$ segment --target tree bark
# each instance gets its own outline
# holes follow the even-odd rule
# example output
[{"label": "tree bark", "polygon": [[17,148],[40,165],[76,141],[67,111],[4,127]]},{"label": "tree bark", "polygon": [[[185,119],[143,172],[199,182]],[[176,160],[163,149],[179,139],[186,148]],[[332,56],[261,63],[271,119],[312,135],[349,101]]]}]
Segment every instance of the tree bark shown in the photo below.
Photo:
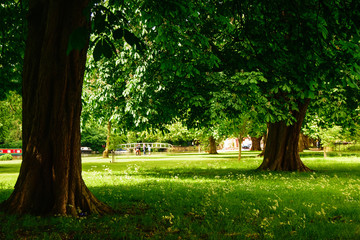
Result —
[{"label": "tree bark", "polygon": [[310,137],[306,135],[304,135],[302,134],[304,145],[304,149],[309,149],[311,145]]},{"label": "tree bark", "polygon": [[306,149],[309,149],[311,144],[310,143],[310,138],[302,133],[300,133],[299,144],[299,151],[302,152]]},{"label": "tree bark", "polygon": [[13,192],[9,198],[1,204],[0,209],[8,213],[44,215],[53,214],[77,216],[90,213],[101,214],[111,213],[113,210],[107,205],[99,201],[87,188],[82,178],[80,139],[81,94],[86,58],[87,47],[81,50],[73,50],[70,54],[66,55],[69,37],[72,31],[79,27],[89,25],[83,13],[84,8],[88,5],[88,0],[29,0],[28,28],[29,28],[25,54],[23,74],[23,159],[19,175]]},{"label": "tree bark", "polygon": [[327,153],[328,147],[324,146],[323,148],[324,158],[327,158]]},{"label": "tree bark", "polygon": [[111,122],[109,119],[107,127],[107,139],[105,149],[103,152],[103,158],[109,158],[109,147],[110,143],[111,127]]},{"label": "tree bark", "polygon": [[261,147],[260,145],[262,137],[262,136],[258,137],[251,137],[252,145],[251,149],[249,150],[254,151],[261,151]]},{"label": "tree bark", "polygon": [[210,136],[209,139],[209,145],[210,149],[209,150],[209,154],[216,154],[218,153],[216,147],[216,141],[214,137],[212,136]]},{"label": "tree bark", "polygon": [[309,139],[309,148],[312,147],[317,147],[317,143],[316,139],[310,138]]},{"label": "tree bark", "polygon": [[299,152],[303,152],[305,148],[304,137],[305,136],[301,133],[300,133],[298,145],[299,145]]},{"label": "tree bark", "polygon": [[301,126],[305,116],[307,108],[309,104],[310,100],[306,99],[303,103],[298,103],[299,111],[292,113],[296,121],[293,125],[287,126],[285,122],[270,123],[269,127],[268,140],[267,138],[265,153],[263,161],[259,169],[262,170],[269,170],[276,171],[274,170],[291,171],[310,171],[310,169],[304,165],[300,158],[298,147],[299,138],[300,134]]},{"label": "tree bark", "polygon": [[269,130],[269,124],[267,124],[267,131],[263,136],[263,146],[264,144],[262,151],[258,156],[259,157],[260,157],[264,156],[265,152],[267,139]]},{"label": "tree bark", "polygon": [[243,137],[241,133],[240,133],[238,137],[239,145],[238,157],[238,161],[241,161],[242,153],[242,145]]}]

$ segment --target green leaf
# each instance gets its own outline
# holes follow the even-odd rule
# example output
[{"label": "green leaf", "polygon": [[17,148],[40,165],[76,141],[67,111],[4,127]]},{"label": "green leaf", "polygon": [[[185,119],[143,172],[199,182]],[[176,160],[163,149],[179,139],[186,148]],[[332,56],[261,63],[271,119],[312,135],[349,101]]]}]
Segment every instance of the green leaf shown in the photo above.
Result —
[{"label": "green leaf", "polygon": [[103,43],[103,55],[107,58],[111,58],[113,53],[111,45],[107,42],[109,41],[104,40]]},{"label": "green leaf", "polygon": [[317,83],[313,81],[311,81],[310,80],[309,87],[311,91],[315,91],[315,90]]},{"label": "green leaf", "polygon": [[113,31],[113,37],[116,41],[117,40],[121,39],[124,35],[124,30],[122,29],[117,29]]},{"label": "green leaf", "polygon": [[101,59],[102,51],[102,40],[99,40],[95,46],[93,52],[93,57],[96,62],[100,60]]},{"label": "green leaf", "polygon": [[95,27],[94,31],[99,33],[104,32],[106,24],[106,16],[102,14],[99,13],[95,15],[94,22],[94,29]]},{"label": "green leaf", "polygon": [[300,92],[300,99],[304,99],[305,97],[305,96],[304,92]]},{"label": "green leaf", "polygon": [[116,15],[114,13],[110,13],[108,16],[108,20],[110,23],[114,23],[117,22],[117,18],[118,19]]},{"label": "green leaf", "polygon": [[306,98],[314,99],[315,95],[313,91],[307,91],[305,92]]},{"label": "green leaf", "polygon": [[270,114],[268,112],[265,116],[265,118],[266,122],[270,122]]},{"label": "green leaf", "polygon": [[328,31],[326,27],[326,23],[324,20],[325,26],[324,25],[320,25],[319,27],[319,31],[320,30],[322,35],[324,39],[327,39]]},{"label": "green leaf", "polygon": [[125,29],[124,30],[124,37],[127,43],[132,46],[136,45],[139,41],[137,37],[134,34],[129,31]]},{"label": "green leaf", "polygon": [[100,39],[96,44],[96,45],[93,52],[93,56],[95,61],[99,61],[100,60],[102,55],[107,58],[111,58],[113,55],[114,50],[115,52],[115,48],[112,43],[111,43],[106,39]]}]

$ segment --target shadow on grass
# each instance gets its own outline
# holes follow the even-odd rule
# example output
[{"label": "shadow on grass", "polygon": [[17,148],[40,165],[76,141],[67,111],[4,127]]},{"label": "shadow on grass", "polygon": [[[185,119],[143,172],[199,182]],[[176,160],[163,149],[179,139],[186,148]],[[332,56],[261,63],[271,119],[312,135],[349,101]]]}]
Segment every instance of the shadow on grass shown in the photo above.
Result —
[{"label": "shadow on grass", "polygon": [[168,179],[172,179],[175,177],[183,179],[195,179],[199,178],[207,180],[222,179],[226,179],[233,180],[251,177],[258,178],[262,178],[265,176],[272,176],[268,179],[280,179],[280,177],[288,177],[294,179],[306,179],[311,175],[316,174],[317,177],[327,176],[331,177],[355,179],[360,177],[360,164],[325,164],[312,166],[310,163],[309,166],[314,172],[302,172],[280,171],[263,171],[257,169],[258,165],[251,169],[247,167],[241,168],[224,168],[210,167],[206,168],[198,167],[186,167],[160,168],[142,169],[138,171],[130,171],[122,173],[114,173],[114,175],[120,177],[125,176],[129,176],[149,178]]},{"label": "shadow on grass", "polygon": [[10,174],[19,173],[20,169],[20,164],[14,164],[10,165],[0,165],[0,175],[3,174]]},{"label": "shadow on grass", "polygon": [[13,190],[13,187],[12,189],[10,188],[8,189],[0,189],[0,203],[1,203],[7,199],[11,194]]},{"label": "shadow on grass", "polygon": [[[360,157],[360,152],[339,152],[333,151],[335,152],[328,152],[327,155],[329,158],[334,157]],[[322,151],[307,151],[305,152],[301,152],[300,155],[301,158],[311,158],[318,157],[323,158],[324,154]]]}]

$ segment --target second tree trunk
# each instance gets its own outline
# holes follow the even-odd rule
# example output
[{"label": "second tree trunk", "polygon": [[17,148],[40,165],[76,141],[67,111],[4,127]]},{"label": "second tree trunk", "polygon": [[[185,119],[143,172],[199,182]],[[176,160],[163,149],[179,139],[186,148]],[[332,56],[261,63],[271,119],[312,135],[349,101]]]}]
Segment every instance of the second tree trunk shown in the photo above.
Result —
[{"label": "second tree trunk", "polygon": [[299,108],[299,111],[293,112],[293,115],[296,120],[292,125],[287,126],[285,122],[283,121],[269,124],[268,134],[264,156],[263,161],[259,169],[263,170],[267,170],[296,171],[310,171],[310,169],[304,165],[300,158],[299,151],[299,140],[302,123],[304,119],[309,102],[309,100],[305,100],[305,102],[298,104]]}]

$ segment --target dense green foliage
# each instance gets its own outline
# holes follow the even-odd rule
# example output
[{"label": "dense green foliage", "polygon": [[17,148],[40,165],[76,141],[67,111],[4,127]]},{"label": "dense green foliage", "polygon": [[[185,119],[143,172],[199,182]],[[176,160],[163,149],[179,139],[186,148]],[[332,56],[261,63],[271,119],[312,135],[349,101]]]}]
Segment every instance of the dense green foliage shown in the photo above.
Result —
[{"label": "dense green foliage", "polygon": [[[258,136],[264,133],[265,122],[286,121],[288,125],[294,120],[292,113],[298,110],[300,103],[309,99],[317,102],[311,105],[315,112],[322,108],[323,121],[328,122],[334,118],[321,103],[325,101],[331,103],[338,93],[348,96],[342,99],[341,111],[333,111],[339,120],[358,123],[359,69],[359,28],[357,7],[358,1],[349,1],[345,3],[329,1],[307,1],[306,3],[282,1],[274,3],[259,1],[227,1],[223,2],[213,1],[176,1],[167,1],[161,4],[153,0],[133,2],[109,3],[102,7],[96,6],[93,26],[93,59],[102,61],[101,56],[116,59],[120,57],[126,71],[122,81],[126,81],[126,90],[122,92],[126,99],[121,105],[134,119],[134,124],[130,122],[123,127],[148,126],[161,127],[179,117],[190,126],[206,126],[209,135],[215,135],[219,139],[221,135],[238,135],[244,119],[249,119],[257,125],[263,127],[245,128]],[[236,126],[230,128],[222,127],[229,122]],[[110,96],[112,90],[105,90]]]},{"label": "dense green foliage", "polygon": [[5,147],[21,147],[22,123],[22,113],[21,115],[22,105],[21,96],[14,92],[15,91],[11,91],[6,94],[6,98],[0,102],[0,146]]},{"label": "dense green foliage", "polygon": [[309,109],[303,128],[304,133],[314,139],[321,139],[321,131],[325,134],[330,135],[326,132],[336,127],[341,128],[341,137],[337,137],[337,141],[346,141],[351,142],[356,141],[360,141],[360,107],[359,103],[360,95],[360,88],[355,88],[343,87],[339,85],[330,92],[322,92],[317,97],[315,101],[313,101]]},{"label": "dense green foliage", "polygon": [[81,135],[81,146],[84,146],[89,147],[94,151],[102,152],[104,150],[104,146],[106,142],[106,128],[92,121],[88,121],[84,126],[83,124]]},{"label": "dense green foliage", "polygon": [[200,132],[193,129],[189,129],[185,126],[184,126],[179,122],[175,122],[177,123],[166,125],[163,131],[151,129],[143,131],[128,131],[124,140],[128,142],[158,142],[169,143],[178,146],[183,145],[181,146],[186,146],[191,145],[192,141],[197,138]]},{"label": "dense green foliage", "polygon": [[21,91],[21,77],[23,60],[25,49],[26,23],[26,17],[25,19],[27,1],[9,0],[1,1],[0,12],[1,19],[0,20],[0,83],[1,87],[0,94],[0,100],[6,97],[6,93],[11,90],[15,90],[20,93]]},{"label": "dense green foliage", "polygon": [[[305,163],[316,171],[309,173],[269,172],[253,171],[262,160],[254,156],[258,153],[244,153],[243,161],[239,164],[236,154],[225,154],[213,155],[195,154],[155,155],[144,157],[129,156],[117,157],[115,164],[99,158],[87,158],[83,160],[83,170],[84,180],[95,195],[115,208],[118,212],[114,215],[71,218],[24,216],[20,217],[0,214],[0,238],[17,239],[57,239],[121,239],[255,239],[356,239],[360,237],[358,227],[360,223],[359,200],[358,190],[360,186],[360,166],[357,160],[359,155],[343,157],[334,154],[325,161],[320,152],[306,152],[301,155]],[[14,161],[1,163],[0,186],[0,201],[7,198],[16,180],[20,165]]]},{"label": "dense green foliage", "polygon": [[[315,99],[323,92],[332,91],[340,85],[351,91],[351,88],[358,89],[359,64],[359,14],[356,10],[359,6],[357,1],[348,1],[344,3],[329,1],[307,1],[306,3],[282,1],[273,2],[253,1],[230,1],[220,2],[214,1],[186,3],[182,1],[166,4],[157,4],[153,1],[139,1],[138,14],[129,19],[139,38],[143,40],[147,47],[137,72],[131,79],[143,83],[141,89],[137,85],[129,86],[133,106],[143,114],[136,114],[149,120],[166,119],[170,116],[182,115],[191,123],[196,122],[203,125],[208,125],[212,122],[209,112],[212,92],[219,93],[232,88],[231,84],[209,81],[208,75],[220,71],[224,72],[229,80],[237,71],[260,71],[267,80],[258,82],[258,90],[250,92],[244,99],[241,91],[234,91],[236,97],[243,101],[242,105],[246,107],[245,101],[260,95],[268,100],[267,104],[258,103],[258,108],[262,107],[266,114],[265,121],[272,122],[285,120],[288,124],[293,120],[291,113],[297,110],[300,103],[306,99]],[[129,4],[123,8],[130,13],[133,9]],[[232,98],[225,98],[222,105],[231,102]],[[244,88],[251,88],[252,84],[245,84]],[[149,108],[154,110],[148,115]]]},{"label": "dense green foliage", "polygon": [[[169,143],[176,146],[188,146],[192,144],[194,140],[199,140],[205,145],[207,141],[207,137],[202,130],[190,129],[178,122],[170,125],[166,125],[163,131],[156,129],[151,129],[140,131],[128,131],[124,132],[120,127],[116,126],[112,128],[111,145],[110,149],[118,149],[120,144],[129,143],[152,142],[156,142]],[[81,131],[82,138],[81,142],[83,146],[91,147],[92,150],[101,152],[106,142],[106,127],[93,121],[87,121],[85,125],[82,128],[82,133]]]}]

